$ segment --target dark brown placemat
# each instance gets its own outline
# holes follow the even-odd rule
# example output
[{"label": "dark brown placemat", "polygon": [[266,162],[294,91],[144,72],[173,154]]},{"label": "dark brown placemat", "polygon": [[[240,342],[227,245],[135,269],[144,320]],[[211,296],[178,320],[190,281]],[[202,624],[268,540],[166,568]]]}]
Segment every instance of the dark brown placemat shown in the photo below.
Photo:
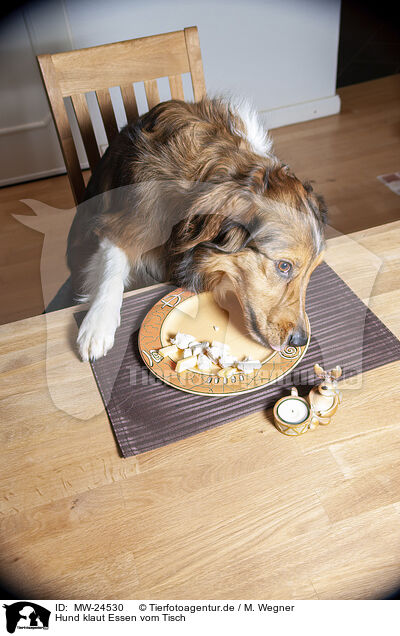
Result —
[{"label": "dark brown placemat", "polygon": [[[236,396],[222,397],[199,396],[180,391],[163,383],[150,373],[142,361],[138,349],[138,330],[144,317],[156,301],[173,289],[170,285],[159,286],[125,299],[121,309],[121,326],[117,329],[114,347],[106,356],[92,363],[92,368],[122,454],[126,457],[160,447],[252,413],[272,407],[276,400],[288,393],[288,387],[296,386],[303,395],[317,382],[312,369],[315,361],[329,369],[338,364],[343,368],[343,377],[347,378],[400,359],[400,342],[381,321],[377,318],[328,265],[323,264],[314,271],[308,286],[306,308],[310,320],[312,337],[307,352],[302,360],[292,372],[273,385],[254,392]],[[78,325],[82,321],[85,311],[75,314]]]}]

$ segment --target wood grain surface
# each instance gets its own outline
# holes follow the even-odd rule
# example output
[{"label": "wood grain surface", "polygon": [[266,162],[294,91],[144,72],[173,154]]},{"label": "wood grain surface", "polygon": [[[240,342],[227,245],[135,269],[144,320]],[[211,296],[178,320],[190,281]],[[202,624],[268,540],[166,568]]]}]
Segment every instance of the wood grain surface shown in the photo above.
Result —
[{"label": "wood grain surface", "polygon": [[[199,435],[133,458],[120,458],[90,367],[78,360],[73,346],[76,332],[73,308],[0,326],[1,366],[0,402],[1,418],[1,572],[29,598],[77,598],[230,599],[253,598],[288,599],[354,599],[383,598],[400,585],[400,410],[399,363],[393,363],[340,383],[345,398],[331,424],[294,439],[281,435],[272,424],[271,411],[251,415]],[[398,337],[400,333],[400,279],[393,274],[399,267],[400,221],[329,240],[327,261]]]}]

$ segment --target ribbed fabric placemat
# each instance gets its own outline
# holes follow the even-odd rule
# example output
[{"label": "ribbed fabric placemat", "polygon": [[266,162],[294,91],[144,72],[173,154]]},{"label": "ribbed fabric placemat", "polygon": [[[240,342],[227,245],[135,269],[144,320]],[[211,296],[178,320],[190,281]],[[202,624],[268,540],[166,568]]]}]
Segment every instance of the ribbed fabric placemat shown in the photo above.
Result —
[{"label": "ribbed fabric placemat", "polygon": [[[312,368],[316,361],[328,370],[338,364],[343,368],[343,377],[347,378],[400,359],[400,342],[380,320],[364,304],[328,265],[322,264],[312,275],[307,292],[306,310],[311,324],[311,340],[305,356],[293,371],[276,383],[251,393],[226,397],[199,396],[183,392],[167,385],[153,376],[142,361],[138,349],[138,331],[142,321],[154,303],[174,288],[167,284],[149,289],[124,300],[121,310],[121,325],[117,331],[113,349],[104,357],[92,363],[92,368],[122,455],[126,457],[160,447],[252,413],[272,407],[276,400],[287,394],[289,387],[296,386],[303,396],[316,381]],[[86,312],[80,312],[74,315],[79,326]]]}]

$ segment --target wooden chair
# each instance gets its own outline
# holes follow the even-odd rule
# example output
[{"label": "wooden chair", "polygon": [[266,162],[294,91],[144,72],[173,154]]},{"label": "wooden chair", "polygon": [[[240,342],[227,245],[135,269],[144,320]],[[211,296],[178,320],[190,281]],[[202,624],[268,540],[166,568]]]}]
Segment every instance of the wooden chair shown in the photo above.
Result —
[{"label": "wooden chair", "polygon": [[139,117],[133,83],[143,81],[149,110],[160,101],[157,78],[168,77],[172,98],[184,100],[182,73],[190,73],[195,101],[201,99],[206,92],[197,27],[190,27],[183,30],[61,53],[38,55],[38,61],[52,112],[72,190],[77,205],[83,200],[85,185],[64,101],[65,97],[71,99],[91,171],[101,159],[85,95],[94,91],[96,95],[107,138],[109,143],[118,130],[110,95],[109,88],[119,85],[128,122]]}]

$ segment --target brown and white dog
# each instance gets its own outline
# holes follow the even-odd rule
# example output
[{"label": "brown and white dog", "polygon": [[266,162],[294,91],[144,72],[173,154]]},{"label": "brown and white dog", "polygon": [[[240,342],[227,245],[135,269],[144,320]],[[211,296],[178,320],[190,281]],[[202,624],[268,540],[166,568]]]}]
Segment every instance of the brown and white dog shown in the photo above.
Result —
[{"label": "brown and white dog", "polygon": [[163,281],[170,281],[198,292],[211,289],[218,296],[233,288],[240,301],[249,333],[257,341],[278,351],[289,344],[300,346],[306,342],[304,310],[306,289],[312,272],[322,259],[324,247],[323,228],[327,211],[322,197],[314,194],[310,184],[301,182],[273,153],[271,140],[263,129],[254,111],[245,102],[237,104],[221,99],[207,99],[195,103],[173,100],[158,104],[134,124],[126,126],[114,139],[94,172],[88,185],[85,202],[79,206],[69,235],[68,258],[74,288],[84,301],[90,300],[90,308],[80,328],[78,344],[82,360],[95,359],[106,354],[113,345],[115,331],[120,321],[120,309],[124,290]]}]

